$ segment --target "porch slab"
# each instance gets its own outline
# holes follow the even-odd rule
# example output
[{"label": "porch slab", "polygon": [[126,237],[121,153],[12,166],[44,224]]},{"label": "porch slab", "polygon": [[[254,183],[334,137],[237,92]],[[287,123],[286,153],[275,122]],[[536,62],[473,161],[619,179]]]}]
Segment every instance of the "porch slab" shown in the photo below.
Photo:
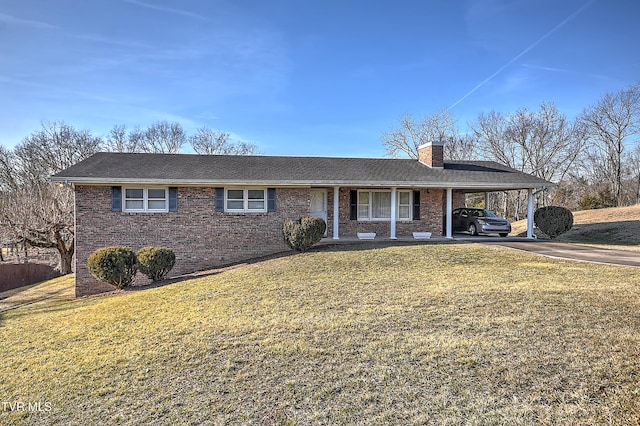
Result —
[{"label": "porch slab", "polygon": [[473,242],[480,243],[496,243],[519,242],[527,242],[534,243],[538,241],[522,237],[473,236],[462,234],[458,234],[449,239],[443,236],[433,236],[428,239],[417,239],[412,236],[399,236],[394,239],[383,236],[377,236],[373,239],[362,240],[355,236],[349,236],[341,237],[337,240],[327,237],[323,238],[318,244],[325,245],[337,244],[372,243],[417,243],[427,244],[432,243],[469,243]]}]

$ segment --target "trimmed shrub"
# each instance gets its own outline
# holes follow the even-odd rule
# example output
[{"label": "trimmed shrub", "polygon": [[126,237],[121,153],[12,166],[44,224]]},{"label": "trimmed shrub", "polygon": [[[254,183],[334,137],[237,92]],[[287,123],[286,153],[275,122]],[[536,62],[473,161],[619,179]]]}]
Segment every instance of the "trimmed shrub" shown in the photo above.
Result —
[{"label": "trimmed shrub", "polygon": [[552,239],[570,230],[573,224],[573,214],[569,209],[557,206],[548,206],[537,209],[534,214],[534,223],[542,232],[548,235]]},{"label": "trimmed shrub", "polygon": [[321,240],[326,230],[326,224],[323,219],[314,217],[305,217],[298,220],[291,220],[284,223],[283,228],[283,235],[285,243],[292,249],[303,252]]},{"label": "trimmed shrub", "polygon": [[169,248],[148,246],[142,248],[137,252],[138,266],[139,271],[155,282],[163,279],[174,266],[176,258],[173,250]]},{"label": "trimmed shrub", "polygon": [[99,280],[110,284],[120,289],[128,287],[134,279],[137,271],[137,258],[135,253],[130,247],[120,246],[114,246],[112,247],[107,247],[96,250],[88,259],[87,263],[89,270],[93,276]]}]

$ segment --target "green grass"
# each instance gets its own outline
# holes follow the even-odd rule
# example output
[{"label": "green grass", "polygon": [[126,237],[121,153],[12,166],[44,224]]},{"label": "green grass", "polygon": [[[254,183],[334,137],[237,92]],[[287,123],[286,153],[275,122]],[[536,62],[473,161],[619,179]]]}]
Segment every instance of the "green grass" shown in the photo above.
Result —
[{"label": "green grass", "polygon": [[639,269],[567,262],[486,246],[428,244],[405,246],[338,246],[250,265],[162,287],[6,312],[0,317],[1,401],[48,401],[53,409],[47,413],[0,412],[0,423],[23,424],[442,424],[638,424],[640,420],[640,275]]}]

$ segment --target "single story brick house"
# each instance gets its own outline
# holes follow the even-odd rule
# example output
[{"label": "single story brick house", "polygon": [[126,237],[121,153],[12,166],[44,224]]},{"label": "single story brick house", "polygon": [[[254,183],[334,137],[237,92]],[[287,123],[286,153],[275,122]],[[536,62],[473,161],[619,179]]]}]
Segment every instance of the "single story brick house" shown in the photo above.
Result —
[{"label": "single story brick house", "polygon": [[[406,159],[260,156],[245,156],[125,153],[99,153],[53,176],[51,181],[74,185],[75,202],[76,297],[113,290],[110,286],[94,279],[87,269],[87,258],[98,248],[115,245],[127,245],[136,250],[146,245],[167,246],[175,251],[177,260],[172,274],[188,273],[286,250],[281,234],[282,224],[287,220],[311,215],[324,218],[327,223],[327,238],[337,239],[375,232],[378,238],[395,239],[399,236],[411,236],[413,232],[430,232],[435,236],[443,235],[443,216],[447,216],[444,236],[451,238],[450,214],[453,208],[464,206],[464,193],[525,189],[529,190],[529,207],[532,212],[532,190],[548,187],[551,183],[493,162],[477,161],[443,161],[443,144],[431,143],[421,146],[419,160]],[[528,236],[532,238],[532,224],[530,220]]]}]

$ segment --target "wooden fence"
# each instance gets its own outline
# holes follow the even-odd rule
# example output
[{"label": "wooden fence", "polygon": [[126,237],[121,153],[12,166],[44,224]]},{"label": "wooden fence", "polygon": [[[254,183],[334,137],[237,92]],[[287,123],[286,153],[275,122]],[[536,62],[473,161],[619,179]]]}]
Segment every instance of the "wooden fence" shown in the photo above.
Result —
[{"label": "wooden fence", "polygon": [[59,272],[52,267],[48,265],[31,263],[11,264],[4,263],[0,265],[0,292],[1,292],[28,285],[54,278],[60,276]]}]

